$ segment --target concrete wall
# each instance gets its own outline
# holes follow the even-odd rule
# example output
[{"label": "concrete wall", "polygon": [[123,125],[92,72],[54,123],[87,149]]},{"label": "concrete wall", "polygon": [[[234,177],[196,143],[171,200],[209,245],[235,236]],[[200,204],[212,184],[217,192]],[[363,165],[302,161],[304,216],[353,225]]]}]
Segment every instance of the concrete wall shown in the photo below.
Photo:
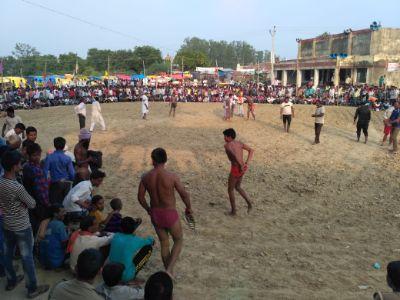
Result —
[{"label": "concrete wall", "polygon": [[372,32],[371,41],[371,48],[370,55],[381,55],[383,54],[388,55],[398,55],[400,58],[400,29],[387,28],[383,28],[379,30]]}]

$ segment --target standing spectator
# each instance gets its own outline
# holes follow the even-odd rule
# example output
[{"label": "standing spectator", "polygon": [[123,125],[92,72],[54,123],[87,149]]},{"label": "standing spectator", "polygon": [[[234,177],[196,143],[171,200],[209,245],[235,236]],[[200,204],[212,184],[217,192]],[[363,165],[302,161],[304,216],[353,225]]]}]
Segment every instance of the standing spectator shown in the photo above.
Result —
[{"label": "standing spectator", "polygon": [[0,178],[0,188],[1,192],[0,203],[0,209],[3,213],[4,251],[4,266],[6,270],[7,280],[6,291],[11,291],[24,279],[23,275],[16,275],[13,264],[14,251],[17,244],[21,253],[24,271],[26,278],[26,287],[28,291],[28,297],[33,298],[45,293],[49,287],[48,285],[37,285],[36,273],[34,264],[33,253],[33,238],[32,229],[29,220],[28,209],[33,209],[36,205],[35,201],[27,192],[22,185],[16,181],[16,174],[21,168],[20,164],[21,156],[17,151],[9,151],[3,155],[1,163],[5,172],[3,177]]},{"label": "standing spectator", "polygon": [[22,119],[18,116],[15,115],[13,107],[8,107],[6,111],[7,112],[7,116],[4,121],[4,124],[2,130],[2,135],[0,136],[4,137],[6,133],[12,129],[16,128],[15,127],[18,123],[22,123]]},{"label": "standing spectator", "polygon": [[392,135],[391,137],[392,130],[392,126],[390,122],[390,117],[394,109],[394,107],[390,105],[386,110],[383,117],[384,129],[384,135],[382,141],[381,146],[385,146],[384,145],[389,135],[389,146],[392,142]]},{"label": "standing spectator", "polygon": [[91,124],[90,129],[89,131],[92,132],[93,131],[96,124],[97,123],[101,125],[102,131],[105,131],[106,129],[105,123],[103,117],[101,113],[101,107],[99,102],[94,98],[92,104]]},{"label": "standing spectator", "polygon": [[75,175],[75,171],[72,162],[71,158],[65,154],[64,149],[66,144],[66,140],[61,137],[56,137],[54,140],[55,151],[47,156],[45,160],[44,167],[44,171],[47,177],[50,175],[49,199],[51,204],[58,203],[62,203],[63,200],[68,193],[72,185]]},{"label": "standing spectator", "polygon": [[320,142],[320,135],[322,128],[324,124],[325,108],[322,104],[320,100],[318,100],[317,99],[316,104],[317,107],[315,112],[312,116],[315,120],[315,139],[314,144],[319,144]]},{"label": "standing spectator", "polygon": [[390,117],[390,123],[392,126],[392,137],[393,147],[392,151],[394,155],[395,154],[397,153],[398,143],[397,139],[400,128],[400,103],[398,100],[394,105],[395,108],[392,113]]},{"label": "standing spectator", "polygon": [[79,121],[80,129],[85,128],[86,114],[86,105],[84,99],[85,98],[80,98],[80,103],[76,106],[75,107],[75,113],[77,114]]},{"label": "standing spectator", "polygon": [[354,123],[355,125],[357,120],[357,142],[359,142],[361,134],[361,130],[362,130],[365,138],[365,144],[367,143],[368,139],[368,130],[369,124],[371,117],[371,112],[369,108],[368,103],[366,104],[361,104],[357,109],[355,113],[354,119]]},{"label": "standing spectator", "polygon": [[36,142],[37,136],[37,129],[35,127],[29,126],[26,129],[26,138],[25,142],[26,141]]},{"label": "standing spectator", "polygon": [[8,131],[4,136],[7,141],[11,136],[16,135],[20,137],[22,140],[24,137],[25,125],[22,123],[17,123],[14,128]]},{"label": "standing spectator", "polygon": [[35,199],[36,203],[36,207],[30,211],[31,223],[34,236],[36,236],[37,230],[41,221],[49,217],[49,184],[44,172],[40,164],[40,162],[42,151],[40,146],[36,143],[28,144],[27,150],[28,162],[24,165],[23,170],[23,184],[28,193]]},{"label": "standing spectator", "polygon": [[149,112],[149,106],[148,95],[147,97],[148,93],[147,91],[141,98],[142,102],[142,107],[141,105],[142,113],[142,118],[145,119],[146,119],[147,115]]},{"label": "standing spectator", "polygon": [[57,284],[53,287],[49,294],[48,300],[76,300],[80,299],[89,300],[104,300],[104,298],[97,293],[93,284],[94,280],[101,268],[103,259],[101,253],[95,249],[86,249],[79,255],[75,269],[76,273],[76,278],[68,281],[64,281]]}]

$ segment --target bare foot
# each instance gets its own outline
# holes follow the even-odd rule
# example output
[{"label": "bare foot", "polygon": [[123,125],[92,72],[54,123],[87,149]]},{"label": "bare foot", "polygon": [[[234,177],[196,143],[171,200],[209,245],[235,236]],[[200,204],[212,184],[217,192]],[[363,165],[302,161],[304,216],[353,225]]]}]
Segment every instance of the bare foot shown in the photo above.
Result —
[{"label": "bare foot", "polygon": [[236,211],[231,210],[233,211],[227,212],[226,211],[225,215],[234,217],[235,216],[237,215]]},{"label": "bare foot", "polygon": [[248,206],[247,213],[250,214],[250,211],[251,213],[253,207],[252,204],[248,204]]}]

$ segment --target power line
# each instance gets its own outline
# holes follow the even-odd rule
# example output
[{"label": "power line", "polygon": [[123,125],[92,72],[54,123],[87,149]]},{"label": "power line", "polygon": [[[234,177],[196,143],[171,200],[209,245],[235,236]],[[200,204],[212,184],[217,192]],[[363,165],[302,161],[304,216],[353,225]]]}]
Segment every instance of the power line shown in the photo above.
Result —
[{"label": "power line", "polygon": [[[120,31],[109,28],[105,26],[94,23],[81,18],[77,17],[71,15],[57,10],[37,3],[26,0],[20,0],[20,1],[47,11],[63,16],[74,20],[97,28],[106,31],[119,35],[123,37],[133,39],[140,42],[147,44],[153,44],[150,42],[142,39]],[[164,47],[157,45],[158,47],[163,49],[165,50],[169,50],[175,52],[175,50],[170,48]]]}]

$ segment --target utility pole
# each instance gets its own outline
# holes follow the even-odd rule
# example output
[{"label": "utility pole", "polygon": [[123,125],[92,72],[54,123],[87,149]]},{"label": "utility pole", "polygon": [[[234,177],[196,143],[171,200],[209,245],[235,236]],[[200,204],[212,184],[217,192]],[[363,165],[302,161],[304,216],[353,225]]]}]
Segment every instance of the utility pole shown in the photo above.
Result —
[{"label": "utility pole", "polygon": [[182,55],[181,62],[182,76],[183,77],[184,70],[184,66],[183,63],[184,59]]},{"label": "utility pole", "polygon": [[108,54],[107,63],[107,73],[109,77],[110,75],[110,57]]},{"label": "utility pole", "polygon": [[170,73],[172,76],[173,67],[173,63],[174,57],[171,56],[170,61]]},{"label": "utility pole", "polygon": [[146,76],[145,69],[145,63],[143,59],[142,61],[143,71],[143,75]]},{"label": "utility pole", "polygon": [[272,29],[269,30],[269,32],[271,36],[272,42],[271,53],[270,57],[271,55],[271,84],[274,84],[275,80],[274,70],[275,58],[275,42],[276,26],[274,25]]},{"label": "utility pole", "polygon": [[257,57],[257,90],[258,92],[259,80],[259,61]]}]

